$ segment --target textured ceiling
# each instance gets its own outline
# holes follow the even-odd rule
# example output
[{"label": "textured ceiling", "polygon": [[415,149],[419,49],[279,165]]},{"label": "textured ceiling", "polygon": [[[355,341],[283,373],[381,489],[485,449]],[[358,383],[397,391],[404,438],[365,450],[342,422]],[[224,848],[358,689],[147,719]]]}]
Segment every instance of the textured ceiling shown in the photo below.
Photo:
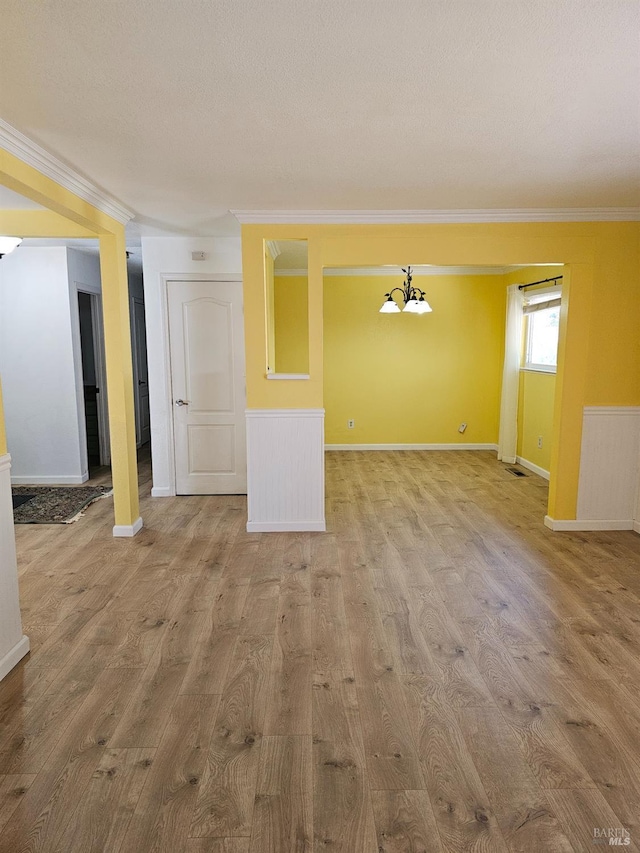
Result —
[{"label": "textured ceiling", "polygon": [[0,117],[116,197],[148,225],[205,234],[229,230],[228,209],[427,209],[617,207],[640,206],[640,0],[246,0],[56,0],[3,0],[0,63]]}]

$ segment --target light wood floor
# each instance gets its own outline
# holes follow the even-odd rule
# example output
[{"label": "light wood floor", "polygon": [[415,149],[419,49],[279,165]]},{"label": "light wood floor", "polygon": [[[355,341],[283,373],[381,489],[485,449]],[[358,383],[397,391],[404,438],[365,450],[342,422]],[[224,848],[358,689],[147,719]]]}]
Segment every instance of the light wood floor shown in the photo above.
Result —
[{"label": "light wood floor", "polygon": [[0,848],[3,853],[148,853],[227,853],[493,851],[592,851],[594,828],[629,830],[632,850],[640,848],[640,537],[631,533],[553,534],[543,527],[547,485],[534,475],[517,479],[486,452],[333,453],[327,454],[328,534],[246,534],[244,497],[149,499],[149,468],[142,472],[144,530],[132,541],[111,539],[112,501],[100,500],[73,526],[19,526],[17,532],[24,622],[34,651],[0,686]]}]

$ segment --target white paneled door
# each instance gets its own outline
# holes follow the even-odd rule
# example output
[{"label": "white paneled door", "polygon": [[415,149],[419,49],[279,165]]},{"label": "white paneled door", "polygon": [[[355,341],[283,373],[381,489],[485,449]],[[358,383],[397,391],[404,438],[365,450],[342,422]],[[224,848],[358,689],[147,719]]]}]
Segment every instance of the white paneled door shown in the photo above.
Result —
[{"label": "white paneled door", "polygon": [[169,327],[177,494],[245,494],[247,485],[246,460],[244,339],[242,308],[242,284],[238,282],[198,281],[169,281],[168,286]]}]

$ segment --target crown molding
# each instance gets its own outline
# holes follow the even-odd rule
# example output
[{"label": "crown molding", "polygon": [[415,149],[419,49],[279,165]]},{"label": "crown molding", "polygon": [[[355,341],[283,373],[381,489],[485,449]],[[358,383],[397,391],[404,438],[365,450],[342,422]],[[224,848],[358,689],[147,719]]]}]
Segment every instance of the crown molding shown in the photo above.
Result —
[{"label": "crown molding", "polygon": [[[423,276],[464,276],[503,275],[523,267],[519,266],[454,266],[416,265],[411,264],[412,277]],[[349,268],[345,267],[335,268],[324,268],[323,275],[328,276],[395,276],[406,277],[401,267],[386,266],[377,268],[357,267]]]},{"label": "crown molding", "polygon": [[[414,277],[421,276],[466,276],[503,275],[523,267],[522,265],[502,266],[447,266],[425,265],[412,265],[412,273]],[[370,276],[405,276],[400,266],[386,266],[384,267],[327,267],[323,269],[323,276]],[[308,275],[308,269],[287,269],[283,270],[275,270],[274,274],[276,278],[281,277],[304,277]]]},{"label": "crown molding", "polygon": [[123,224],[127,224],[135,215],[113,198],[28,138],[6,122],[0,119],[0,146],[15,156],[104,213]]},{"label": "crown molding", "polygon": [[304,268],[298,269],[274,269],[274,277],[306,277],[308,274],[308,269]]},{"label": "crown molding", "polygon": [[275,261],[280,254],[281,254],[281,250],[277,241],[273,240],[266,240],[265,245],[272,259]]},{"label": "crown molding", "polygon": [[480,209],[458,210],[236,210],[230,211],[241,224],[288,224],[292,225],[311,224],[440,224],[475,223],[543,222],[640,221],[640,207],[623,208],[559,208],[537,209]]}]

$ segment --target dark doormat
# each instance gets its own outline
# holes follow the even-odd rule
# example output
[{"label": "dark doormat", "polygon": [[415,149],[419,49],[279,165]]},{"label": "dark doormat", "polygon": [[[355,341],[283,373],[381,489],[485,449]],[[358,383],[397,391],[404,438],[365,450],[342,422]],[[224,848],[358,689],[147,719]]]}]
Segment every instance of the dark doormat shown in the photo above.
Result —
[{"label": "dark doormat", "polygon": [[34,493],[20,495],[12,494],[12,498],[13,508],[15,510],[19,507],[24,504],[28,501],[35,497]]},{"label": "dark doormat", "polygon": [[[77,520],[81,516],[84,509],[95,501],[112,495],[112,486],[44,487],[28,486],[26,487],[13,487],[12,492],[14,500],[14,523],[19,524],[55,524],[70,523]],[[25,499],[16,507],[16,499]]]}]

